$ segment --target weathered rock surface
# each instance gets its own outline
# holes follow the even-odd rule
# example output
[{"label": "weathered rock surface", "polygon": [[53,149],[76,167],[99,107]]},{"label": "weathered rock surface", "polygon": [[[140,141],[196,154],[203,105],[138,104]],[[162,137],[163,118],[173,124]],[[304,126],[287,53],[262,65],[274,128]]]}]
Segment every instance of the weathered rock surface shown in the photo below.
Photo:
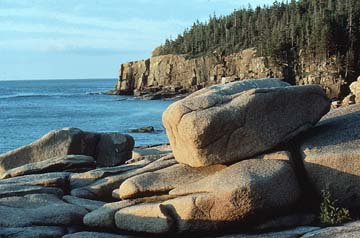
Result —
[{"label": "weathered rock surface", "polygon": [[137,236],[123,235],[110,233],[96,232],[79,232],[77,233],[69,234],[62,237],[63,238],[141,238]]},{"label": "weathered rock surface", "polygon": [[80,154],[92,156],[95,152],[96,145],[98,141],[98,134],[84,132],[79,129],[73,128],[64,128],[66,129],[51,131],[38,140],[30,144],[4,154],[0,155],[0,174],[7,170],[27,164],[41,161],[70,154]]},{"label": "weathered rock surface", "polygon": [[104,166],[118,164],[131,158],[131,152],[133,148],[134,142],[131,136],[115,133],[101,133],[85,132],[75,128],[66,128],[61,130],[55,130],[48,133],[38,140],[30,144],[4,154],[0,155],[0,174],[4,173],[5,171],[31,163],[38,162],[52,158],[62,157],[68,155],[85,155],[94,157],[95,159],[99,158],[98,166]]},{"label": "weathered rock surface", "polygon": [[126,162],[128,163],[132,163],[136,162],[140,160],[152,158],[153,159],[157,159],[163,157],[163,156],[171,154],[172,152],[171,148],[169,144],[165,144],[161,145],[149,146],[144,147],[140,147],[134,148],[132,155],[132,159]]},{"label": "weathered rock surface", "polygon": [[311,232],[319,230],[321,228],[317,227],[306,226],[304,227],[298,227],[291,229],[282,231],[265,233],[257,234],[239,234],[229,235],[218,237],[219,238],[298,238],[303,235],[307,233],[311,233]]},{"label": "weathered rock surface", "polygon": [[95,160],[91,156],[77,155],[68,155],[49,159],[33,163],[31,163],[6,171],[0,178],[1,179],[19,176],[33,174],[53,172],[57,172],[80,169],[80,172],[82,168],[86,168],[86,169],[95,167]]},{"label": "weathered rock surface", "polygon": [[257,156],[256,158],[267,160],[280,160],[292,162],[292,157],[290,152],[288,151],[276,151],[274,152]]},{"label": "weathered rock surface", "polygon": [[177,161],[195,167],[234,162],[250,157],[270,149],[279,144],[312,127],[330,108],[330,103],[322,89],[318,85],[296,86],[291,87],[287,84],[275,79],[264,79],[260,80],[248,80],[222,85],[213,86],[196,92],[184,99],[170,105],[163,115],[163,122],[167,132],[174,155]]},{"label": "weathered rock surface", "polygon": [[226,166],[220,165],[215,165],[206,167],[196,168],[191,167],[187,165],[181,164],[177,164],[154,172],[148,172],[128,179],[122,183],[119,190],[119,194],[121,199],[126,199],[159,194],[163,194],[168,192],[178,186],[194,182],[211,175],[227,167]]},{"label": "weathered rock surface", "polygon": [[114,216],[116,212],[122,208],[129,206],[135,205],[136,203],[137,202],[126,200],[124,201],[115,202],[111,203],[108,203],[104,205],[98,209],[91,212],[86,215],[83,220],[84,224],[90,227],[111,228],[115,228],[115,223]]},{"label": "weathered rock surface", "polygon": [[174,198],[174,196],[165,195],[161,196],[157,196],[136,199],[119,201],[119,202],[108,203],[98,209],[91,212],[86,215],[83,220],[84,224],[90,227],[101,228],[108,228],[115,229],[115,222],[114,217],[116,212],[121,209],[126,207],[133,206],[140,203],[149,202],[155,202],[164,201],[169,199]]},{"label": "weathered rock surface", "polygon": [[17,177],[5,179],[0,180],[0,185],[38,185],[48,187],[58,187],[64,190],[68,188],[68,178],[70,174],[71,173],[65,172],[55,172],[53,173],[46,173],[42,174],[28,175]]},{"label": "weathered rock surface", "polygon": [[[173,226],[175,222],[169,217],[161,209],[161,203],[146,203],[142,204],[123,208],[117,212],[116,211],[115,218],[116,225],[119,229],[126,230],[136,232],[143,232],[156,234],[160,234],[167,233],[174,230]],[[189,205],[188,203],[184,205]]]},{"label": "weathered rock surface", "polygon": [[133,171],[131,170],[127,172],[116,175],[105,177],[98,180],[88,185],[71,190],[71,195],[78,197],[92,199],[111,199],[112,195],[112,191],[120,186],[125,180],[129,178],[146,172],[150,172],[165,168],[175,164],[176,162],[174,158],[171,156],[169,157],[165,157],[155,161],[142,168]]},{"label": "weathered rock surface", "polygon": [[280,216],[271,219],[251,229],[255,231],[270,230],[276,230],[286,228],[301,226],[310,226],[316,224],[318,218],[318,214],[306,213],[292,213],[292,214]]},{"label": "weathered rock surface", "polygon": [[85,208],[88,211],[92,211],[97,209],[105,205],[105,203],[101,201],[92,200],[80,198],[68,195],[62,197],[63,200],[71,204]]},{"label": "weathered rock surface", "polygon": [[117,175],[123,173],[141,168],[149,164],[155,160],[156,159],[145,159],[134,163],[111,167],[101,168],[82,173],[77,173],[71,174],[70,179],[70,183],[71,189],[73,189],[85,186],[90,184],[102,178],[113,175]]},{"label": "weathered rock surface", "polygon": [[38,226],[35,226],[31,227],[23,227],[9,228],[1,227],[0,230],[0,237],[9,238],[57,238],[61,237],[66,234],[66,229],[62,227],[55,227],[51,226],[45,227]]},{"label": "weathered rock surface", "polygon": [[359,222],[352,222],[342,226],[330,227],[324,228],[310,232],[300,237],[303,238],[330,238],[328,237],[335,238],[356,238],[360,237],[360,226]]},{"label": "weathered rock surface", "polygon": [[319,124],[305,135],[305,138],[301,146],[300,151],[304,160],[305,169],[311,182],[320,195],[321,190],[329,190],[334,199],[337,199],[340,206],[350,207],[360,207],[360,123],[360,105],[352,105],[347,107],[333,110],[321,120]]},{"label": "weathered rock surface", "polygon": [[131,158],[132,152],[134,145],[134,139],[130,136],[117,133],[108,133],[106,134],[101,134],[100,139],[97,145],[97,150],[96,154],[97,166],[100,167],[116,166],[122,164],[126,161]]},{"label": "weathered rock surface", "polygon": [[77,224],[82,224],[82,218],[87,213],[86,209],[66,203],[54,195],[44,194],[35,194],[33,195],[27,195],[23,197],[8,197],[0,199],[0,227],[19,227],[36,226],[41,224],[41,226],[69,226]]},{"label": "weathered rock surface", "polygon": [[170,195],[179,197],[159,203],[145,203],[120,209],[115,215],[116,226],[120,229],[139,232],[157,233],[178,232],[207,232],[223,230],[236,227],[238,229],[260,221],[289,208],[299,199],[300,191],[294,173],[288,162],[277,160],[270,160],[252,159],[237,163],[210,176],[189,185],[180,186],[171,191]]},{"label": "weathered rock surface", "polygon": [[63,196],[64,192],[62,189],[54,187],[49,187],[32,185],[28,185],[10,184],[4,184],[0,185],[0,198],[8,197],[13,196],[22,196],[30,194],[51,194],[55,195],[59,197]]},{"label": "weathered rock surface", "polygon": [[64,193],[64,191],[68,191],[69,186],[68,183],[68,179],[69,173],[64,172],[62,173],[50,173],[34,175],[28,175],[6,179],[0,180],[0,198],[12,196],[21,196],[29,194],[35,194],[42,193],[53,194],[57,196],[62,196]]}]

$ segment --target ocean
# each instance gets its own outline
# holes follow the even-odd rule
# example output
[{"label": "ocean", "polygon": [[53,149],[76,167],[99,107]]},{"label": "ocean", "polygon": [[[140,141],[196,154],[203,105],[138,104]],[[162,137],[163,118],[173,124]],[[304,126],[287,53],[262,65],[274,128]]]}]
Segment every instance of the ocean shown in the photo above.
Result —
[{"label": "ocean", "polygon": [[[140,100],[130,96],[115,96],[99,94],[99,93],[113,89],[117,79],[90,79],[88,80],[35,80],[13,81],[0,81],[0,154],[30,143],[52,130],[68,127],[73,127],[88,131],[103,132],[118,132],[130,134],[134,137],[136,145],[142,145],[162,143],[168,142],[162,123],[161,118],[163,111],[173,102],[160,100],[150,101]],[[128,129],[142,127],[145,126],[154,126],[156,133],[128,133]]]}]

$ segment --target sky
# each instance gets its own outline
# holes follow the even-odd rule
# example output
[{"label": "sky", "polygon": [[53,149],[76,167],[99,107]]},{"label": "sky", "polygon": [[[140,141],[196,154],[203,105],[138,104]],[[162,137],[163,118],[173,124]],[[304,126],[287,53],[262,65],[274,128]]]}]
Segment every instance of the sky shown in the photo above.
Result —
[{"label": "sky", "polygon": [[214,13],[218,15],[226,15],[242,7],[247,7],[250,2],[253,7],[260,5],[271,4],[274,0],[132,0],[0,0],[0,80],[51,79],[117,78],[119,66],[122,63],[150,57],[152,49],[164,42],[166,38],[175,37],[196,20],[205,21]]}]

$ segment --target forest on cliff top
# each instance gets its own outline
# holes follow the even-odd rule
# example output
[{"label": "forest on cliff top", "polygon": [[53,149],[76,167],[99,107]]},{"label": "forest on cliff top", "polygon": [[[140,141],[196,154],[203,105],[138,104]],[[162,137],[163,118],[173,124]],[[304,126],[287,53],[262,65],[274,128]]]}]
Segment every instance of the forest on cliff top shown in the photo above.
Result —
[{"label": "forest on cliff top", "polygon": [[164,44],[159,47],[154,51],[154,55],[181,54],[191,58],[203,55],[220,54],[227,55],[247,48],[256,47],[259,56],[273,56],[284,62],[291,61],[293,57],[302,51],[311,57],[318,59],[325,59],[331,56],[335,56],[341,59],[346,69],[346,77],[348,73],[355,75],[359,74],[360,26],[360,0],[293,0],[284,2],[275,1],[272,6],[252,7],[236,10],[228,16],[220,16],[212,15],[206,23],[197,21],[175,39],[167,39]]}]

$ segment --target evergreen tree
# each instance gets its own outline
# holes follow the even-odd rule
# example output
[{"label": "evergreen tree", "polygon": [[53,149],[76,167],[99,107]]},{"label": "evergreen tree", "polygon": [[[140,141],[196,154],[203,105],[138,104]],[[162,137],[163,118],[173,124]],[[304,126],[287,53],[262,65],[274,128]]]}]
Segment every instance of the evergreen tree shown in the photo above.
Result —
[{"label": "evergreen tree", "polygon": [[272,56],[283,61],[288,61],[294,50],[301,50],[314,59],[323,59],[334,55],[342,59],[345,66],[347,75],[359,73],[360,37],[360,0],[293,0],[285,2],[275,1],[272,6],[258,7],[254,9],[251,7],[240,9],[227,16],[217,16],[213,14],[206,23],[197,21],[174,40],[169,39],[161,46],[159,51],[161,55],[170,54],[180,54],[192,57],[207,54],[211,54],[215,51],[224,54],[228,54],[252,47],[257,48],[259,56]]}]

